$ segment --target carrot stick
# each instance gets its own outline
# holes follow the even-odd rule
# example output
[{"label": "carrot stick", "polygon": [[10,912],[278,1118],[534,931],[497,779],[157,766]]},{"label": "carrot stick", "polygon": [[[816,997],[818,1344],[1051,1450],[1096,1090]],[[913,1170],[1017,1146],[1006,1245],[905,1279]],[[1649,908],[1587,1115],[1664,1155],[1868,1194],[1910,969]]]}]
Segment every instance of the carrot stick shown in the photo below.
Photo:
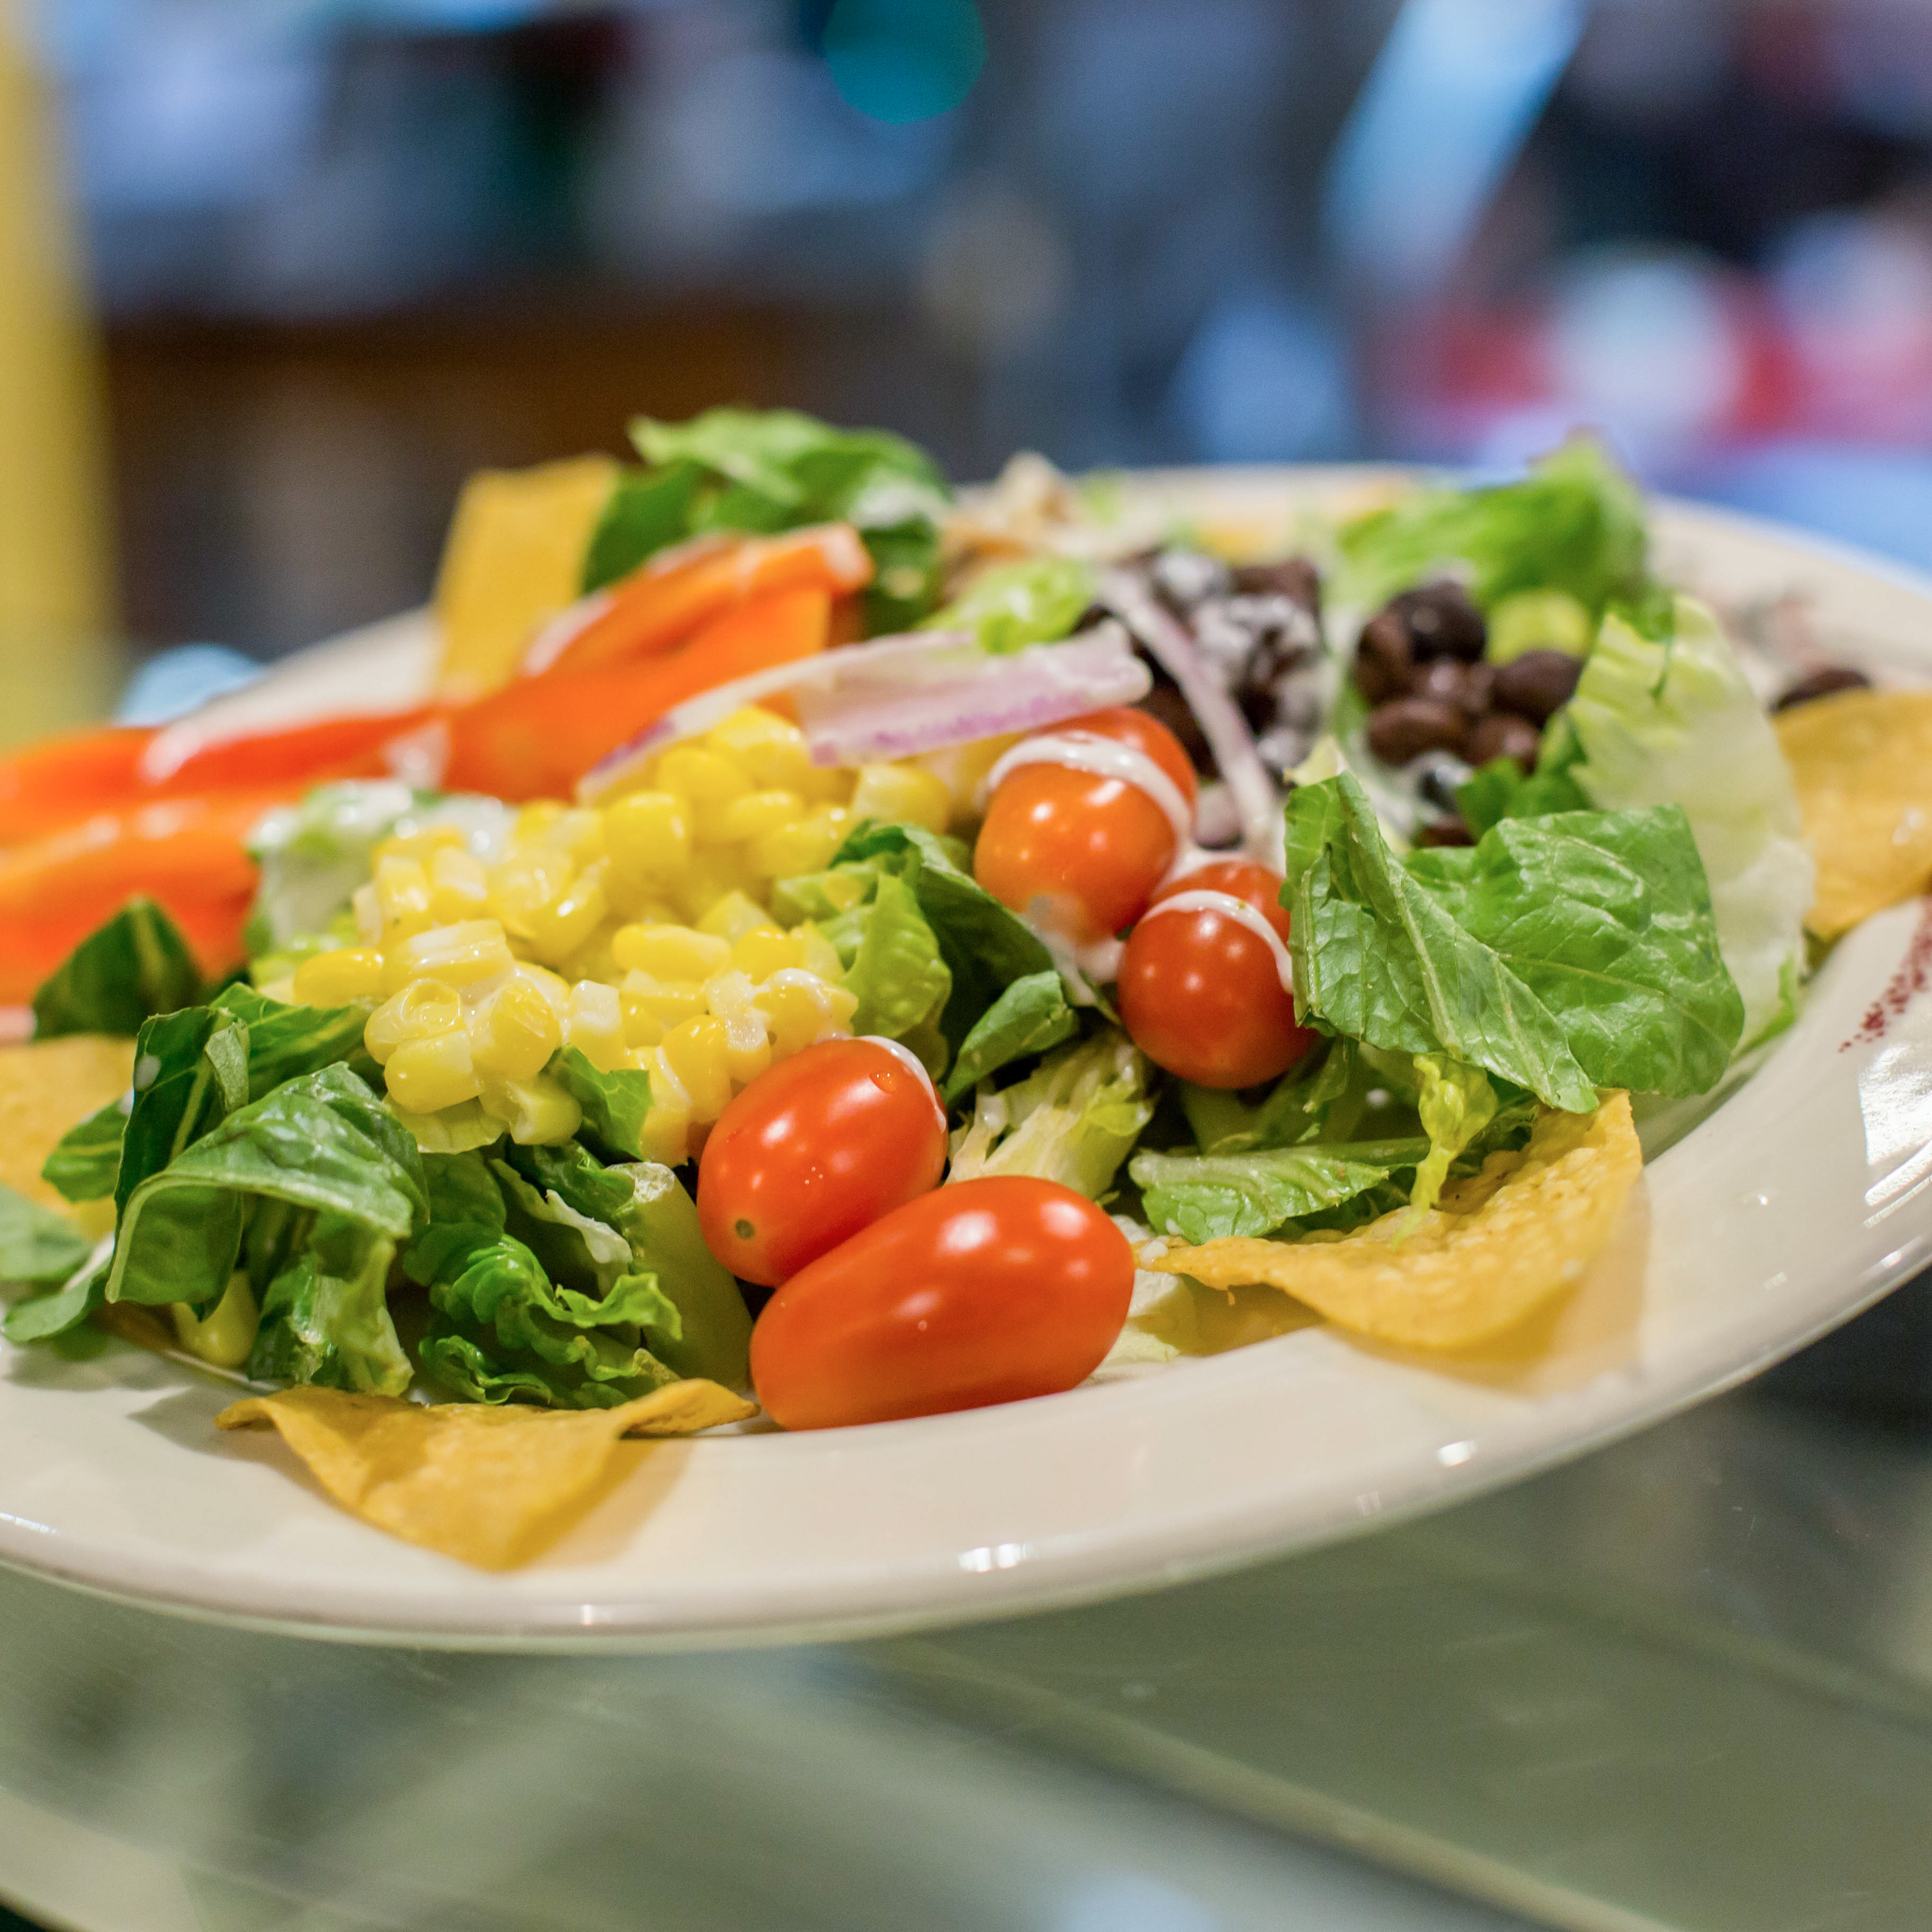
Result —
[{"label": "carrot stick", "polygon": [[873,564],[854,528],[833,523],[742,541],[725,549],[701,552],[676,568],[654,575],[649,567],[615,585],[582,628],[560,642],[554,634],[543,639],[525,664],[526,674],[590,671],[661,655],[686,642],[704,625],[734,605],[785,590],[810,588],[841,594],[862,588],[872,580]]},{"label": "carrot stick", "polygon": [[824,589],[792,590],[742,604],[716,618],[674,655],[620,668],[572,672],[560,669],[519,682],[448,715],[452,752],[443,782],[451,789],[482,790],[514,800],[570,796],[578,778],[602,757],[688,698],[755,671],[808,657],[826,648],[832,598]]},{"label": "carrot stick", "polygon": [[111,799],[130,794],[137,788],[139,761],[154,734],[148,730],[112,728],[65,734],[22,748],[0,759],[0,844],[12,844],[52,831]]}]

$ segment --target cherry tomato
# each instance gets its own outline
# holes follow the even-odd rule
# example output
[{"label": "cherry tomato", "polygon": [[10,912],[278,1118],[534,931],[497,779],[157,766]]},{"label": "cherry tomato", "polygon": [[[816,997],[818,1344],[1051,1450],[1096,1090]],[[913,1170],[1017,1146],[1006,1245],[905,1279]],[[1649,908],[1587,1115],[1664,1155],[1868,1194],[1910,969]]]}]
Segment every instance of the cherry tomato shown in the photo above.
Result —
[{"label": "cherry tomato", "polygon": [[751,1082],[726,1108],[704,1145],[697,1202],[702,1233],[712,1255],[742,1279],[764,1286],[776,1286],[872,1222],[938,1184],[947,1154],[946,1120],[929,1083],[907,1056],[874,1040],[825,1041],[774,1066]]},{"label": "cherry tomato", "polygon": [[[1166,814],[1142,789],[1125,780],[1043,763],[1018,766],[1004,779],[992,797],[974,852],[977,881],[1004,904],[1023,912],[1043,899],[1062,930],[1078,944],[1090,944],[1122,930],[1137,917],[1176,854],[1176,833]],[[1056,728],[1052,736],[1081,734],[1113,740],[1150,758],[1175,784],[1191,811],[1196,796],[1196,779],[1186,752],[1172,731],[1142,712],[1118,707],[1087,715]]]},{"label": "cherry tomato", "polygon": [[753,1331],[750,1362],[758,1397],[770,1416],[788,1429],[822,1428],[899,1419],[1004,1402],[1067,1390],[1084,1379],[1107,1354],[1127,1316],[1136,1264],[1129,1243],[1097,1205],[1060,1184],[1027,1177],[990,1177],[940,1188],[902,1206],[791,1277],[768,1302]]},{"label": "cherry tomato", "polygon": [[[1314,1042],[1315,1034],[1299,1025],[1292,995],[1282,985],[1276,956],[1261,937],[1226,913],[1204,908],[1143,917],[1129,937],[1115,993],[1120,1016],[1135,1043],[1157,1065],[1200,1086],[1234,1089],[1274,1078],[1298,1061]],[[1182,892],[1213,891],[1235,897],[1261,911],[1286,945],[1290,921],[1279,899],[1282,879],[1264,867],[1242,860],[1214,862],[1174,878],[1156,893],[1154,903]]]}]

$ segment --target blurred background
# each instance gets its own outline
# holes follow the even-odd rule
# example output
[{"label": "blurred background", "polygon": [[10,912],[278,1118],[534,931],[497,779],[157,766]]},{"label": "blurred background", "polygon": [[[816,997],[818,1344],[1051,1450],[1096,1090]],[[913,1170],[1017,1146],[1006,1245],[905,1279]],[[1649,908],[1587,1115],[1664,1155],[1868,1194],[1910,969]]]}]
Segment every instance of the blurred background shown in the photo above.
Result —
[{"label": "blurred background", "polygon": [[968,479],[1030,445],[1068,466],[1394,456],[1507,466],[1590,421],[1655,484],[1792,518],[1932,566],[1932,35],[1917,0],[0,0],[0,177],[17,184],[0,217],[0,700],[9,736],[99,701],[116,667],[86,640],[122,638],[136,652],[206,639],[266,658],[424,597],[456,486],[470,469],[620,445],[628,416],[778,401],[904,431]]}]

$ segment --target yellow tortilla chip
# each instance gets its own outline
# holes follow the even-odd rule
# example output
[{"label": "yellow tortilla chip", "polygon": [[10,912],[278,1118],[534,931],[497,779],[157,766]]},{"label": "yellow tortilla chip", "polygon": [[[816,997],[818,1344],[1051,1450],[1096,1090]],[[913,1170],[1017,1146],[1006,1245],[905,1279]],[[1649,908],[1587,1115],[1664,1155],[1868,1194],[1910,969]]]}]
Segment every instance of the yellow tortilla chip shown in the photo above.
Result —
[{"label": "yellow tortilla chip", "polygon": [[1794,706],[1774,721],[1796,784],[1804,833],[1817,862],[1816,893],[1806,925],[1820,939],[1833,939],[1874,914],[1925,890],[1932,879],[1932,692],[1854,690]]},{"label": "yellow tortilla chip", "polygon": [[1642,1163],[1627,1095],[1618,1092],[1588,1116],[1544,1110],[1521,1152],[1490,1156],[1480,1174],[1445,1186],[1439,1204],[1406,1234],[1412,1211],[1405,1208],[1345,1234],[1315,1234],[1295,1243],[1234,1238],[1190,1246],[1143,1249],[1142,1268],[1186,1275],[1212,1288],[1260,1283],[1286,1292],[1337,1324],[1400,1346],[1448,1350],[1468,1347],[1508,1330],[1576,1282],[1606,1244]]},{"label": "yellow tortilla chip", "polygon": [[695,1378],[674,1383],[619,1408],[560,1412],[526,1406],[462,1404],[430,1406],[391,1397],[302,1385],[234,1403],[215,1418],[223,1430],[272,1424],[328,1493],[352,1514],[389,1533],[481,1568],[506,1570],[526,1561],[560,1534],[593,1501],[616,1442],[625,1435],[681,1436],[752,1416],[755,1407],[716,1383]]},{"label": "yellow tortilla chip", "polygon": [[[40,1169],[52,1148],[69,1130],[88,1115],[125,1094],[131,1082],[134,1044],[131,1040],[95,1035],[75,1035],[0,1049],[0,1183],[45,1206],[86,1220],[40,1178]],[[112,1218],[96,1232],[104,1232]]]},{"label": "yellow tortilla chip", "polygon": [[585,549],[616,480],[620,466],[609,457],[589,456],[516,471],[485,471],[472,476],[464,488],[449,531],[437,584],[436,604],[444,638],[438,692],[457,699],[476,696],[506,683],[536,631],[578,598]]}]

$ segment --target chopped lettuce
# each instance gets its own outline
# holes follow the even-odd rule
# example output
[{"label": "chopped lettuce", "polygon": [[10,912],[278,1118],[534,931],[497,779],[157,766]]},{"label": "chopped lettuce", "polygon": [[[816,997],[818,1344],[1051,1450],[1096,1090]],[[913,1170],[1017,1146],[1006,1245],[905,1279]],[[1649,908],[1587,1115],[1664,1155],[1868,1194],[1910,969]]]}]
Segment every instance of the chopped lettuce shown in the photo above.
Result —
[{"label": "chopped lettuce", "polygon": [[261,1298],[256,1338],[248,1366],[251,1378],[320,1384],[361,1392],[400,1395],[408,1388],[413,1371],[396,1334],[387,1303],[387,1284],[397,1240],[352,1215],[321,1210],[310,1220],[300,1252],[271,1279]]},{"label": "chopped lettuce", "polygon": [[14,1303],[0,1322],[0,1332],[16,1345],[51,1340],[79,1327],[103,1304],[113,1243],[110,1238],[96,1245],[56,1289]]},{"label": "chopped lettuce", "polygon": [[607,1073],[598,1070],[580,1048],[566,1045],[554,1056],[546,1071],[582,1108],[582,1129],[601,1149],[616,1158],[637,1159],[641,1156],[641,1133],[652,1103],[649,1073],[640,1069],[618,1069]]},{"label": "chopped lettuce", "polygon": [[940,956],[938,942],[910,884],[894,872],[880,872],[869,904],[845,916],[856,928],[857,943],[844,976],[844,986],[859,1000],[850,1025],[854,1034],[900,1040],[920,1026],[938,1021],[952,992],[952,974]]},{"label": "chopped lettuce", "polygon": [[984,650],[995,655],[1011,654],[1032,644],[1058,641],[1070,635],[1096,596],[1096,580],[1092,566],[1076,558],[1045,556],[996,567],[982,574],[964,593],[925,620],[922,628],[971,629]]},{"label": "chopped lettuce", "polygon": [[647,467],[622,476],[586,552],[583,588],[593,591],[626,574],[657,551],[686,537],[721,530],[768,532],[817,523],[843,520],[855,526],[872,555],[878,574],[865,596],[868,626],[873,633],[904,629],[932,608],[940,572],[938,525],[950,497],[940,474],[915,446],[883,431],[842,431],[798,412],[717,408],[679,425],[642,418],[632,425],[632,437]]},{"label": "chopped lettuce", "polygon": [[943,1091],[948,1101],[956,1101],[1012,1061],[1042,1052],[1072,1036],[1078,1025],[1058,972],[1048,970],[1024,976],[1013,981],[975,1023],[963,1041]]},{"label": "chopped lettuce", "polygon": [[192,953],[166,912],[151,900],[137,896],[82,941],[34,994],[34,1038],[44,1040],[80,1032],[133,1036],[149,1018],[191,1005],[200,995],[201,977]]},{"label": "chopped lettuce", "polygon": [[88,1259],[94,1244],[63,1216],[8,1188],[0,1186],[0,1282],[38,1286],[64,1282]]},{"label": "chopped lettuce", "polygon": [[1216,1156],[1138,1152],[1130,1164],[1130,1176],[1142,1192],[1142,1216],[1155,1232],[1196,1244],[1231,1237],[1264,1237],[1366,1194],[1398,1171],[1418,1168],[1430,1152],[1430,1142],[1420,1138],[1357,1144],[1320,1144]]},{"label": "chopped lettuce", "polygon": [[1742,1044],[1754,1044],[1792,1017],[1792,991],[1804,963],[1803,920],[1812,901],[1814,866],[1802,835],[1794,787],[1775,734],[1714,616],[1699,603],[1678,598],[1671,622],[1652,638],[1615,614],[1606,620],[1567,713],[1584,756],[1570,775],[1594,806],[1617,809],[1672,803],[1684,810],[1708,880],[1719,947],[1743,1001]]},{"label": "chopped lettuce", "polygon": [[398,780],[351,782],[319,787],[296,804],[272,810],[256,826],[248,846],[260,869],[260,880],[246,942],[251,956],[278,950],[302,937],[323,931],[370,875],[370,854],[416,802],[412,790]]},{"label": "chopped lettuce", "polygon": [[105,1198],[114,1194],[124,1138],[134,1098],[132,1091],[109,1103],[69,1130],[47,1156],[41,1170],[42,1177],[68,1201],[76,1203]]},{"label": "chopped lettuce", "polygon": [[1112,1186],[1115,1174],[1152,1115],[1154,1105],[1147,1095],[1147,1064],[1124,1034],[1110,1029],[1087,1041],[1056,1049],[1028,1077],[999,1092],[981,1090],[971,1120],[954,1136],[949,1182],[992,1174],[1023,1174],[1052,1180],[1097,1200]]},{"label": "chopped lettuce", "polygon": [[1373,608],[1393,594],[1444,572],[1468,574],[1472,596],[1486,609],[1522,591],[1564,592],[1594,617],[1614,600],[1646,598],[1652,590],[1647,567],[1647,537],[1641,494],[1598,442],[1577,436],[1538,461],[1521,482],[1466,490],[1425,488],[1346,526],[1339,536],[1342,562],[1333,592],[1338,602]]},{"label": "chopped lettuce", "polygon": [[1428,1154],[1416,1169],[1410,1204],[1418,1216],[1435,1206],[1454,1160],[1496,1118],[1498,1096],[1487,1076],[1480,1070],[1466,1066],[1442,1054],[1418,1055],[1414,1065],[1419,1082],[1417,1108],[1419,1120],[1429,1139]]},{"label": "chopped lettuce", "polygon": [[1526,774],[1511,759],[1499,757],[1477,770],[1455,792],[1458,810],[1472,836],[1478,838],[1504,819],[1586,809],[1592,802],[1577,786],[1568,764],[1550,764],[1540,758],[1536,770]]},{"label": "chopped lettuce", "polygon": [[1297,790],[1288,804],[1288,884],[1298,1006],[1328,1030],[1405,1055],[1448,1054],[1570,1112],[1588,1111],[1598,1084],[1671,1094],[1701,1091],[1719,1078],[1736,1041],[1742,1009],[1721,958],[1700,862],[1682,812],[1582,812],[1503,821],[1472,848],[1430,848],[1397,862],[1358,783],[1347,775]]}]

